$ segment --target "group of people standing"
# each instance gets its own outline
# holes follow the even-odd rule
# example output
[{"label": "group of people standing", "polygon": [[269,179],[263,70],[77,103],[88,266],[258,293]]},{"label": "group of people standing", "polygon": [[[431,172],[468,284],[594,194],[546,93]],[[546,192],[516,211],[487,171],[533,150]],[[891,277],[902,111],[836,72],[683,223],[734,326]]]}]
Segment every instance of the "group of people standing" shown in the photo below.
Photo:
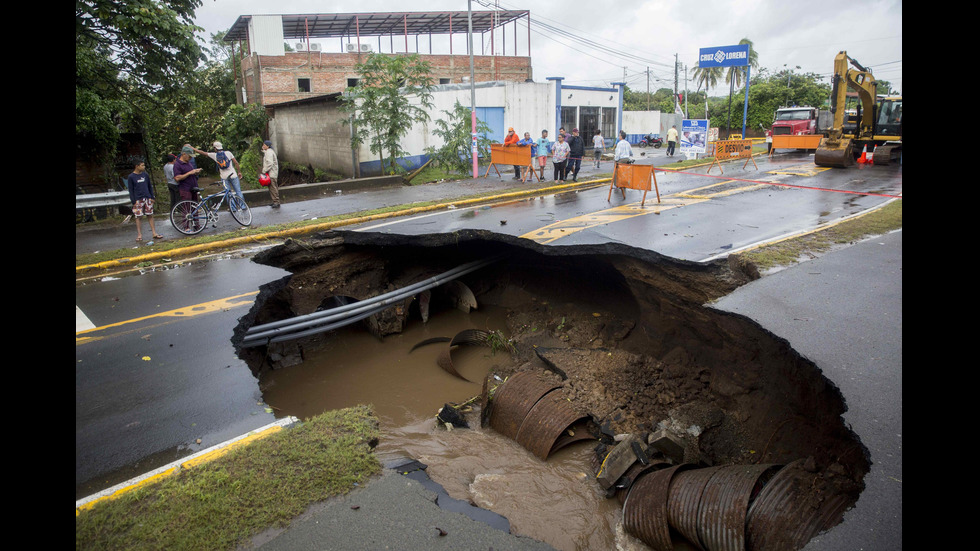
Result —
[{"label": "group of people standing", "polygon": [[[182,147],[179,155],[165,154],[163,160],[163,169],[168,188],[171,207],[182,200],[199,201],[198,177],[204,169],[197,167],[195,156],[199,154],[207,156],[217,165],[219,176],[226,187],[243,200],[240,177],[241,167],[232,152],[224,149],[221,142],[216,141],[212,143],[213,151],[204,151],[187,144]],[[154,238],[159,239],[164,237],[156,232],[153,216],[153,207],[156,201],[154,189],[147,172],[144,161],[138,161],[134,167],[134,171],[127,178],[127,187],[130,197],[137,230],[137,241],[143,241],[141,222],[141,217],[147,217]],[[261,173],[269,178],[269,190],[273,208],[280,208],[278,184],[278,159],[270,141],[265,141],[262,146],[263,158]]]},{"label": "group of people standing", "polygon": [[[525,132],[523,139],[519,139],[513,127],[509,127],[503,145],[531,145],[531,158],[537,160],[537,167],[540,179],[545,181],[544,170],[548,159],[551,155],[554,172],[553,179],[559,183],[563,183],[570,176],[572,182],[577,182],[577,176],[580,170],[586,147],[584,139],[580,136],[578,128],[573,128],[570,134],[567,134],[564,127],[560,128],[555,142],[550,141],[548,130],[542,130],[541,135],[537,140],[532,139],[529,132]],[[593,148],[594,152],[593,167],[599,168],[602,155],[605,149],[604,141],[600,130],[596,130],[593,137]],[[525,179],[521,171],[527,167],[514,165],[515,173],[514,179]]]}]

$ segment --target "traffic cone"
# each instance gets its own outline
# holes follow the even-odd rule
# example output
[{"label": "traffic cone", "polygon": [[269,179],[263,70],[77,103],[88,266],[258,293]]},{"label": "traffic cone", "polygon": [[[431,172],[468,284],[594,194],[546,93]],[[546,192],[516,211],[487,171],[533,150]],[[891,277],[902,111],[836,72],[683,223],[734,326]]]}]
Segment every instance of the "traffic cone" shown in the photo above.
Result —
[{"label": "traffic cone", "polygon": [[877,145],[875,144],[872,152],[867,156],[867,160],[868,164],[873,165],[873,161],[874,153],[876,150]]},{"label": "traffic cone", "polygon": [[861,155],[856,162],[861,163],[867,163],[867,148],[865,144]]}]

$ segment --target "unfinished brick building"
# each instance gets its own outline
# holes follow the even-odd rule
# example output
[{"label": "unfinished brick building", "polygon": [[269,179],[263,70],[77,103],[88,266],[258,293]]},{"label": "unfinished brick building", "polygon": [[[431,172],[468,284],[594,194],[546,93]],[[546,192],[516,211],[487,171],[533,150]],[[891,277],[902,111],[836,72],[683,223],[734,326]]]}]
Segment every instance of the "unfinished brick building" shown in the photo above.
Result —
[{"label": "unfinished brick building", "polygon": [[[341,92],[357,83],[359,77],[354,67],[368,54],[374,52],[393,54],[417,53],[433,67],[432,78],[437,85],[469,82],[471,71],[467,39],[470,15],[467,11],[454,12],[417,12],[341,14],[267,15],[241,15],[225,36],[225,41],[234,43],[238,102],[271,105]],[[473,78],[475,82],[496,81],[524,82],[531,79],[529,11],[472,11],[473,61]],[[522,43],[526,55],[518,55],[518,46]]]}]

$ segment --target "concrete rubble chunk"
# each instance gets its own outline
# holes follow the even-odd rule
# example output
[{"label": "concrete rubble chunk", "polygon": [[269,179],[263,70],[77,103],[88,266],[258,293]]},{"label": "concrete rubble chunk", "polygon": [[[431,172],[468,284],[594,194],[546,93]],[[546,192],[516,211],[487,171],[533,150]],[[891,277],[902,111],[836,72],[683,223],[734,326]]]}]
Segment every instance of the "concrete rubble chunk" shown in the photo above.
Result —
[{"label": "concrete rubble chunk", "polygon": [[684,446],[683,442],[662,428],[661,430],[650,433],[647,439],[649,446],[663,454],[675,464],[679,464],[684,462]]}]

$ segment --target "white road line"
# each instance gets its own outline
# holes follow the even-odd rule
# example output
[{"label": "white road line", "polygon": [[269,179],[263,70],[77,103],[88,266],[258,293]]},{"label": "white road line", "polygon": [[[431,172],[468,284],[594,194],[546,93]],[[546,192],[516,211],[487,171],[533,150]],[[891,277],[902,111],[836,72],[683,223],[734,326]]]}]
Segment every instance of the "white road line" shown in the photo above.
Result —
[{"label": "white road line", "polygon": [[76,304],[76,332],[93,329],[96,327],[82,311]]}]

